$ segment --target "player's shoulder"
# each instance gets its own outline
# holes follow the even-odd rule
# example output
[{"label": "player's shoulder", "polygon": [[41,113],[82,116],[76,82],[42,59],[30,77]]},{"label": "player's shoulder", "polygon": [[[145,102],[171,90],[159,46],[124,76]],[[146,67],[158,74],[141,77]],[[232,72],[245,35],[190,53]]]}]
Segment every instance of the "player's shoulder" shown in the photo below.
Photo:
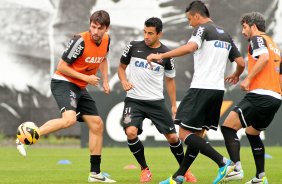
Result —
[{"label": "player's shoulder", "polygon": [[160,45],[159,50],[163,52],[167,52],[171,50],[172,49],[169,49],[166,45],[161,42],[161,47]]},{"label": "player's shoulder", "polygon": [[75,46],[76,48],[74,49],[79,48],[80,48],[81,51],[83,49],[85,45],[84,41],[83,36],[79,34],[76,34],[74,35],[73,36],[68,43],[67,42],[66,48],[64,52],[67,53],[71,51]]},{"label": "player's shoulder", "polygon": [[72,38],[71,37],[71,42],[75,43],[78,42],[84,42],[84,39],[82,35],[80,34],[74,34]]},{"label": "player's shoulder", "polygon": [[266,41],[264,37],[260,35],[255,35],[251,37],[250,40],[250,44],[252,48],[259,47],[266,47]]},{"label": "player's shoulder", "polygon": [[250,41],[255,42],[260,42],[265,41],[265,38],[261,35],[255,35],[251,37],[250,40]]},{"label": "player's shoulder", "polygon": [[131,40],[129,44],[133,46],[134,47],[138,47],[146,45],[145,44],[143,40],[132,40],[132,42]]}]

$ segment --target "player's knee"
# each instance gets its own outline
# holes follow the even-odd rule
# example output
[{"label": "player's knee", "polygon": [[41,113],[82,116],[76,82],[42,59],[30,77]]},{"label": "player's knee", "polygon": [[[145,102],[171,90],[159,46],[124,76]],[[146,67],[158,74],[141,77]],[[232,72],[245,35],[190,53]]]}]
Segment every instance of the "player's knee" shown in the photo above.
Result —
[{"label": "player's knee", "polygon": [[137,135],[138,129],[135,127],[127,127],[125,131],[126,134],[128,139],[133,139],[137,137]]},{"label": "player's knee", "polygon": [[73,125],[77,122],[77,119],[73,117],[69,117],[67,118],[62,118],[64,119],[64,123],[63,128],[67,128],[72,126]]},{"label": "player's knee", "polygon": [[96,130],[97,132],[102,134],[104,130],[104,126],[103,121],[100,117],[96,120],[95,125],[96,123]]},{"label": "player's knee", "polygon": [[166,134],[165,137],[166,137],[168,142],[170,143],[174,143],[178,142],[179,139],[177,135],[175,133],[173,134]]}]

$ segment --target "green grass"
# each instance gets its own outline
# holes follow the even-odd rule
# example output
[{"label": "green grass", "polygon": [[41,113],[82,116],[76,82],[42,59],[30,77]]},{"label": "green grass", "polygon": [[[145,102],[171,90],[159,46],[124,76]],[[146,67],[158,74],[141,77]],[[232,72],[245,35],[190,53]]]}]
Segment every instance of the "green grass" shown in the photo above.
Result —
[{"label": "green grass", "polygon": [[[89,154],[87,149],[73,148],[51,148],[39,147],[36,145],[28,149],[28,158],[21,157],[15,148],[9,147],[0,147],[0,183],[7,184],[73,184],[88,183],[87,178],[89,170]],[[139,184],[139,169],[125,170],[124,166],[131,164],[137,165],[128,148],[104,148],[103,152],[101,168],[103,172],[109,173],[113,179],[117,180],[121,184]],[[165,179],[177,169],[177,165],[175,160],[170,152],[169,148],[145,148],[147,161],[153,174],[153,179],[152,184],[157,183],[162,180]],[[282,147],[266,147],[266,153],[274,157],[271,159],[266,159],[266,172],[270,184],[282,184],[282,179],[281,175],[282,167]],[[199,184],[211,184],[216,175],[217,171],[217,167],[215,163],[200,154],[191,168],[193,173],[197,176]],[[250,148],[244,146],[241,150],[241,159],[245,173],[245,177],[242,182],[244,183],[253,177],[255,172],[254,162],[252,156]],[[60,160],[70,160],[73,164],[65,165],[60,165],[56,163]],[[227,156],[225,148],[216,147],[217,150]],[[241,182],[229,182],[232,184],[240,183]]]}]

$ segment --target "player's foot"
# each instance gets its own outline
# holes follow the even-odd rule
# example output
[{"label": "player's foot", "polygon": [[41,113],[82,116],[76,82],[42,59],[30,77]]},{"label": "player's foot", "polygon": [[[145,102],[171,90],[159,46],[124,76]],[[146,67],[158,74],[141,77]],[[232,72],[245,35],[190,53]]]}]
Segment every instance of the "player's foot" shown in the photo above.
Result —
[{"label": "player's foot", "polygon": [[152,178],[152,174],[149,169],[150,168],[144,168],[146,169],[142,169],[141,172],[140,177],[140,181],[141,183],[150,182]]},{"label": "player's foot", "polygon": [[16,140],[17,149],[22,156],[26,157],[27,153],[26,152],[26,146],[23,144],[17,139]]},{"label": "player's foot", "polygon": [[182,176],[178,176],[175,178],[169,177],[169,178],[165,180],[160,182],[159,184],[182,184],[184,181],[184,177]]},{"label": "player's foot", "polygon": [[231,181],[242,180],[244,176],[244,173],[242,169],[238,171],[235,170],[228,174],[227,174],[223,180],[226,181]]},{"label": "player's foot", "polygon": [[194,176],[190,170],[191,169],[188,169],[185,174],[184,177],[186,182],[190,182],[193,183],[197,182],[197,178]]},{"label": "player's foot", "polygon": [[261,179],[259,179],[255,177],[251,180],[245,183],[246,184],[268,184],[268,182],[266,176],[265,176]]},{"label": "player's foot", "polygon": [[216,178],[213,182],[213,184],[217,184],[221,182],[225,176],[232,172],[234,170],[235,166],[231,164],[233,163],[232,162],[231,160],[227,160],[226,164],[225,165],[225,166],[219,168],[218,170],[218,174]]},{"label": "player's foot", "polygon": [[101,172],[98,174],[97,174],[94,172],[90,172],[88,179],[88,182],[97,182],[110,183],[114,183],[117,181],[109,179],[108,177],[104,176],[103,175]]}]

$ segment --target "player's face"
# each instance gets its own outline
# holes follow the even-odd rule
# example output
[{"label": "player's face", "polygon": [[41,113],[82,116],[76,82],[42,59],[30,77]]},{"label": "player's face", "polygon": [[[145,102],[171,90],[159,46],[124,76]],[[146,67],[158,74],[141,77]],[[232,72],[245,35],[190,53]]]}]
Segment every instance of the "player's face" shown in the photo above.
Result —
[{"label": "player's face", "polygon": [[159,45],[159,40],[161,35],[161,31],[159,34],[157,34],[156,29],[155,27],[146,27],[145,25],[144,30],[144,40],[146,45],[153,48],[156,47],[160,46]]},{"label": "player's face", "polygon": [[199,25],[198,19],[199,21],[199,15],[196,13],[194,13],[194,15],[189,12],[187,12],[186,15],[188,22],[190,26],[195,27]]},{"label": "player's face", "polygon": [[89,31],[91,35],[91,37],[94,42],[99,44],[101,41],[104,34],[108,29],[106,26],[102,26],[98,23],[91,22],[90,26]]},{"label": "player's face", "polygon": [[244,37],[248,40],[251,38],[252,34],[252,30],[250,26],[248,24],[244,23],[242,25],[242,33]]}]

